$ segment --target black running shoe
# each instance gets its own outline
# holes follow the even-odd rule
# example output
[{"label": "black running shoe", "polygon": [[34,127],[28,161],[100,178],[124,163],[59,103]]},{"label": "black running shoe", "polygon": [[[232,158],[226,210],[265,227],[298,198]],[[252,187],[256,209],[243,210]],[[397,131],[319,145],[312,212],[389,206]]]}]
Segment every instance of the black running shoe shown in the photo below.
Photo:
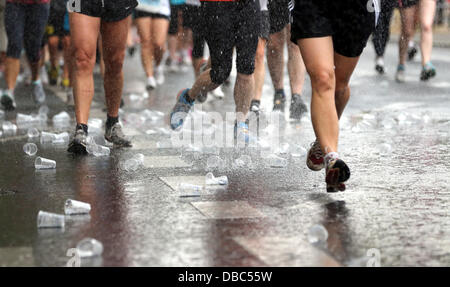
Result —
[{"label": "black running shoe", "polygon": [[105,139],[109,142],[113,143],[115,147],[132,147],[131,140],[127,139],[122,130],[122,127],[120,123],[115,123],[112,127],[106,128],[105,133]]},{"label": "black running shoe", "polygon": [[2,105],[6,111],[12,111],[16,109],[16,105],[14,97],[14,95],[9,93],[5,93],[1,95],[1,97],[0,101]]},{"label": "black running shoe", "polygon": [[128,50],[128,55],[131,57],[133,57],[136,51],[136,47],[134,45],[130,47],[128,47],[127,52]]},{"label": "black running shoe", "polygon": [[350,169],[343,160],[339,159],[333,159],[335,160],[330,160],[326,166],[326,174],[327,192],[331,193],[339,191],[345,191],[346,187],[344,183],[346,181],[350,178]]},{"label": "black running shoe", "polygon": [[196,97],[196,101],[200,103],[204,103],[207,99],[208,97],[208,93],[203,91],[204,92],[202,92]]},{"label": "black running shoe", "polygon": [[418,52],[416,47],[414,46],[409,48],[408,49],[408,61],[412,61],[417,53]]},{"label": "black running shoe", "polygon": [[84,155],[88,154],[87,151],[87,144],[88,146],[87,137],[87,132],[84,131],[83,128],[77,126],[74,136],[73,140],[69,143],[68,150],[68,152],[75,154]]},{"label": "black running shoe", "polygon": [[292,97],[290,107],[290,117],[291,119],[300,120],[308,111],[308,109],[306,105],[303,101],[301,96],[297,94],[293,94]]},{"label": "black running shoe", "polygon": [[274,98],[274,102],[273,111],[279,111],[284,112],[285,108],[285,104],[286,98],[284,91],[285,90],[279,90],[275,92]]},{"label": "black running shoe", "polygon": [[431,62],[428,62],[423,68],[421,72],[420,79],[420,80],[425,81],[430,80],[428,79],[432,78],[436,76],[436,70],[434,66],[433,66]]}]

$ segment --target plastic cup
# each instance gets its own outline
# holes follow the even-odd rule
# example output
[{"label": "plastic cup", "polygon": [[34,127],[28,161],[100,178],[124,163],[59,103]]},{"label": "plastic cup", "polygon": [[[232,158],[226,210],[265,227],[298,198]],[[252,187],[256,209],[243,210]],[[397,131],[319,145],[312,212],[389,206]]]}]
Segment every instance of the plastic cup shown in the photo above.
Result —
[{"label": "plastic cup", "polygon": [[52,140],[56,140],[56,134],[52,133],[44,132],[41,133],[41,138],[40,140],[41,144],[48,143],[50,143],[54,141]]},{"label": "plastic cup", "polygon": [[64,228],[65,223],[63,215],[56,214],[42,211],[39,211],[37,219],[37,227],[40,228]]},{"label": "plastic cup", "polygon": [[104,156],[109,156],[110,154],[110,149],[107,147],[100,145],[94,145],[92,151],[93,155],[97,157]]},{"label": "plastic cup", "polygon": [[28,138],[34,138],[39,137],[39,131],[35,128],[29,128],[27,132]]},{"label": "plastic cup", "polygon": [[56,167],[56,162],[53,160],[48,159],[40,157],[37,157],[35,161],[35,168],[39,170],[40,169],[55,169]]},{"label": "plastic cup", "polygon": [[83,214],[89,214],[91,208],[90,204],[79,201],[78,201],[70,199],[66,200],[64,208],[65,212],[66,215]]},{"label": "plastic cup", "polygon": [[36,145],[37,144],[32,143],[28,143],[23,146],[23,148],[24,152],[28,155],[30,156],[34,156],[37,153],[38,149]]},{"label": "plastic cup", "polygon": [[78,255],[81,258],[93,257],[100,256],[103,252],[103,247],[102,243],[95,239],[91,238],[85,238],[78,243],[76,247]]}]

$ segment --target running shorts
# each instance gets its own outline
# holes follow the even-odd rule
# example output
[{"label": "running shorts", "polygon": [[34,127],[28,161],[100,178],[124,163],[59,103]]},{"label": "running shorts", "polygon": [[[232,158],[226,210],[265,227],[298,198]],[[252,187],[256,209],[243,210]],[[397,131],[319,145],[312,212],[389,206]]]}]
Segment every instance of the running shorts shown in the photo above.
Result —
[{"label": "running shorts", "polygon": [[265,39],[265,40],[269,40],[270,32],[270,16],[269,11],[261,11],[261,18],[260,22],[261,22],[260,28],[260,32],[259,37]]},{"label": "running shorts", "polygon": [[[120,21],[126,18],[133,13],[134,8],[139,4],[136,0],[78,0],[80,4],[80,10],[74,10],[74,12],[80,13],[88,16],[100,18],[106,22],[115,22]],[[69,0],[68,6],[72,5],[72,8],[75,9],[76,0]]]},{"label": "running shorts", "polygon": [[268,4],[268,8],[270,17],[270,34],[273,34],[279,32],[283,29],[290,23],[290,19],[289,0],[269,0]]},{"label": "running shorts", "polygon": [[339,54],[348,57],[356,57],[360,56],[367,43],[369,37],[375,28],[375,22],[376,16],[374,11],[368,8],[372,0],[343,0],[339,1],[319,0],[296,0],[293,12],[293,20],[291,32],[291,40],[295,43],[300,39],[332,36],[334,51]]},{"label": "running shorts", "polygon": [[172,5],[171,3],[170,7],[171,11],[170,23],[169,28],[169,32],[168,30],[169,35],[176,35],[178,32],[178,24],[180,19],[179,18],[181,17],[183,27],[185,27],[185,24],[183,20],[184,16],[182,12],[185,9],[184,4],[176,5]]},{"label": "running shorts", "polygon": [[[60,9],[56,8],[51,5],[50,8],[50,12],[48,22],[46,29],[46,36],[49,37],[56,36],[61,37],[69,35],[69,30],[65,29],[65,18],[67,13],[67,9]],[[54,0],[50,3],[54,3],[55,0]]]},{"label": "running shorts", "polygon": [[153,18],[157,18],[170,20],[170,18],[169,16],[158,13],[155,13],[138,10],[135,10],[134,13],[134,17],[135,19],[148,17]]},{"label": "running shorts", "polygon": [[260,27],[260,21],[261,13],[258,0],[234,1],[214,1],[202,2],[202,12],[205,23],[205,27],[209,29],[205,34],[206,40],[210,50],[211,64],[211,78],[214,83],[221,84],[228,78],[232,68],[233,53],[233,49],[236,48],[236,65],[238,73],[250,75],[254,73],[254,65]]},{"label": "running shorts", "polygon": [[398,4],[398,7],[401,8],[407,8],[418,4],[419,0],[397,0]]}]

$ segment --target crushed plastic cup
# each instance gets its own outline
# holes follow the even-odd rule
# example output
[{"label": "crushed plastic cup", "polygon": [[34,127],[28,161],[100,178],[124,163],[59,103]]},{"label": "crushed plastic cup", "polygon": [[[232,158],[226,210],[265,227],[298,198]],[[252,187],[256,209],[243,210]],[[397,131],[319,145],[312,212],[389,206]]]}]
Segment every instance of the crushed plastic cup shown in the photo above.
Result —
[{"label": "crushed plastic cup", "polygon": [[127,171],[135,171],[139,169],[143,164],[143,155],[137,155],[127,160],[123,163],[123,169],[125,169]]},{"label": "crushed plastic cup", "polygon": [[143,154],[137,153],[139,154],[135,154],[132,158],[137,161],[140,165],[143,165],[144,163],[145,156]]},{"label": "crushed plastic cup", "polygon": [[3,132],[6,134],[15,135],[17,130],[17,126],[14,124],[8,121],[4,121],[2,125]]},{"label": "crushed plastic cup", "polygon": [[95,149],[94,147],[92,154],[97,157],[105,156],[109,156],[110,154],[110,148],[109,148],[105,146],[99,145],[95,145]]},{"label": "crushed plastic cup", "polygon": [[18,113],[16,117],[16,122],[18,125],[29,124],[40,120],[39,119],[36,115],[36,117],[31,116],[33,115],[28,115],[20,113]]},{"label": "crushed plastic cup", "polygon": [[210,172],[206,174],[205,179],[205,184],[208,185],[228,185],[228,180],[227,176],[225,176],[215,177],[213,173],[211,172]]},{"label": "crushed plastic cup", "polygon": [[46,132],[42,131],[41,134],[40,143],[43,144],[47,143],[51,143],[55,140],[57,139],[57,135],[53,133]]},{"label": "crushed plastic cup", "polygon": [[145,133],[148,135],[158,134],[156,133],[158,132],[152,129],[148,129],[148,131],[147,129]]},{"label": "crushed plastic cup", "polygon": [[88,120],[88,125],[90,129],[101,129],[103,125],[103,120],[98,118],[93,118]]},{"label": "crushed plastic cup", "polygon": [[85,238],[78,243],[76,247],[77,253],[80,258],[85,258],[101,256],[103,252],[103,244],[99,241],[95,239],[91,238]]},{"label": "crushed plastic cup", "polygon": [[202,189],[203,191],[203,186],[185,183],[181,183],[177,185],[177,190],[181,198],[182,197],[200,197],[201,193]]},{"label": "crushed plastic cup", "polygon": [[278,168],[284,168],[288,165],[288,161],[285,159],[274,154],[270,154],[266,159],[267,164],[269,167]]},{"label": "crushed plastic cup", "polygon": [[307,153],[307,149],[300,145],[294,144],[296,145],[291,146],[290,151],[291,149],[291,156],[295,158],[306,157]]},{"label": "crushed plastic cup", "polygon": [[40,157],[37,157],[35,161],[35,168],[39,170],[44,169],[55,169],[56,167],[56,162],[53,160],[48,159]]},{"label": "crushed plastic cup", "polygon": [[67,112],[63,111],[53,116],[52,120],[54,124],[55,123],[70,122],[70,116]]},{"label": "crushed plastic cup", "polygon": [[39,137],[40,133],[39,133],[38,129],[34,128],[29,128],[27,132],[28,139],[29,138],[35,138]]},{"label": "crushed plastic cup", "polygon": [[37,227],[40,228],[64,228],[65,223],[64,216],[58,214],[41,211],[39,211],[37,218]]},{"label": "crushed plastic cup", "polygon": [[91,205],[90,204],[79,201],[78,201],[71,199],[67,199],[64,206],[64,210],[66,215],[85,214],[89,214],[91,209]]},{"label": "crushed plastic cup", "polygon": [[386,143],[383,143],[377,146],[378,152],[381,155],[387,155],[391,153],[392,151],[392,146],[390,144]]},{"label": "crushed plastic cup", "polygon": [[279,148],[276,151],[277,154],[287,154],[289,153],[289,149],[290,147],[289,143],[285,143],[281,144]]},{"label": "crushed plastic cup", "polygon": [[37,144],[32,143],[28,143],[23,146],[23,148],[24,152],[28,155],[30,156],[34,156],[37,153],[38,149],[36,145]]},{"label": "crushed plastic cup", "polygon": [[311,226],[308,231],[308,241],[312,244],[322,244],[326,242],[328,238],[328,231],[322,225],[318,224]]},{"label": "crushed plastic cup", "polygon": [[47,115],[49,111],[49,110],[48,106],[44,105],[43,105],[39,108],[38,113],[40,115],[44,114]]}]

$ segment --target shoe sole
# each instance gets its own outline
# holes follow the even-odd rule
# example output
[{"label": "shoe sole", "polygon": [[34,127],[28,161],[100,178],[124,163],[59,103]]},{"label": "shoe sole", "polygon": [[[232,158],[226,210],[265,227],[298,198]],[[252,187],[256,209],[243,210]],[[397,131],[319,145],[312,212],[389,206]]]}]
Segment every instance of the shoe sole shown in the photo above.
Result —
[{"label": "shoe sole", "polygon": [[174,128],[172,125],[172,117],[179,112],[174,113],[173,110],[178,103],[181,96],[186,89],[182,89],[178,94],[176,98],[176,103],[170,114],[169,123],[170,128],[175,131],[181,129],[184,123],[184,118],[182,122],[179,126],[178,126]]},{"label": "shoe sole", "polygon": [[78,143],[72,143],[69,147],[67,151],[70,153],[72,153],[78,155],[87,155],[88,153],[86,148],[87,147],[83,145]]},{"label": "shoe sole", "polygon": [[325,166],[323,162],[320,166],[319,166],[315,164],[310,160],[310,156],[311,150],[309,150],[307,154],[307,159],[306,164],[309,169],[313,171],[319,171],[323,169]]},{"label": "shoe sole", "polygon": [[350,178],[350,171],[347,165],[342,160],[338,160],[334,163],[333,167],[328,170],[326,175],[327,191],[328,192],[330,192],[345,191],[346,187],[344,183],[345,182]]},{"label": "shoe sole", "polygon": [[130,148],[132,147],[132,143],[130,142],[131,143],[126,143],[118,144],[120,143],[115,143],[111,140],[105,137],[105,140],[108,141],[108,142],[113,144],[114,148]]},{"label": "shoe sole", "polygon": [[1,99],[1,103],[6,111],[11,111],[15,110],[15,107],[14,107],[12,99],[11,99],[7,97],[4,97]]}]

